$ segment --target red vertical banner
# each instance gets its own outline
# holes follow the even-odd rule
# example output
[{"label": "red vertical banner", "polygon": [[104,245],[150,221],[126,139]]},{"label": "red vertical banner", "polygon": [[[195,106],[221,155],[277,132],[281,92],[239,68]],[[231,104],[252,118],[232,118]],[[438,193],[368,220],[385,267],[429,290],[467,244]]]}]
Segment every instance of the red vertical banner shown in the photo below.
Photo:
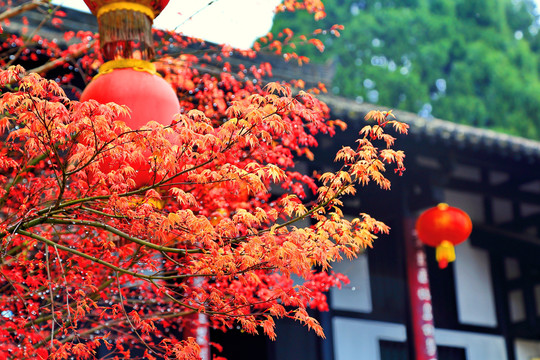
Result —
[{"label": "red vertical banner", "polygon": [[[207,316],[202,313],[194,313],[186,316],[183,320],[187,323],[183,330],[183,335],[184,339],[188,339],[190,337],[194,338],[200,348],[200,360],[211,360],[209,321]],[[200,277],[195,277],[193,280],[193,286],[201,286],[203,279]]]},{"label": "red vertical banner", "polygon": [[195,338],[196,342],[200,347],[200,360],[211,360],[211,355],[209,339],[209,325],[207,316],[205,314],[197,313],[185,316],[185,320],[188,326],[184,327],[183,334],[184,339],[191,337]]},{"label": "red vertical banner", "polygon": [[406,253],[407,275],[410,301],[411,311],[412,329],[416,358],[415,360],[437,360],[437,352],[434,334],[434,324],[428,273],[425,251],[422,244],[415,235],[414,230],[413,221],[406,220],[404,230],[405,249]]}]

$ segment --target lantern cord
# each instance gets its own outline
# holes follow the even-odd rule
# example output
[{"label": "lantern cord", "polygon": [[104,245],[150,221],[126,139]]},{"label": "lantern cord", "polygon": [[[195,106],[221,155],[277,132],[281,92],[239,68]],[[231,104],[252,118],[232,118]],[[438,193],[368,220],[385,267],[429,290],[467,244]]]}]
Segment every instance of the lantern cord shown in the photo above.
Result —
[{"label": "lantern cord", "polygon": [[125,59],[134,59],[151,60],[154,56],[153,42],[151,30],[152,24],[152,19],[148,17],[146,13],[127,9],[121,9],[102,13],[98,18],[101,47],[103,56],[106,60]]},{"label": "lantern cord", "polygon": [[455,261],[456,257],[455,253],[455,249],[453,245],[450,241],[444,240],[436,247],[436,259],[439,264],[439,268],[443,269],[447,266],[449,262]]}]

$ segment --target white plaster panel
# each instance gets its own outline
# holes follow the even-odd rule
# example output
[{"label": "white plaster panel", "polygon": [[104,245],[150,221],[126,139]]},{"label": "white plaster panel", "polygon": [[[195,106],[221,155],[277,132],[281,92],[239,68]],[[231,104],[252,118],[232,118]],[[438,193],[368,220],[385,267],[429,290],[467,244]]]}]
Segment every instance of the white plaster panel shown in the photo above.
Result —
[{"label": "white plaster panel", "polygon": [[475,333],[442,329],[435,329],[435,340],[438,345],[462,348],[465,348],[467,360],[507,360],[505,341],[502,336]]},{"label": "white plaster panel", "polygon": [[523,216],[527,216],[534,215],[540,213],[540,206],[536,205],[522,203],[520,204],[521,214]]},{"label": "white plaster panel", "polygon": [[536,313],[540,318],[540,284],[536,284],[533,289],[534,293],[536,309]]},{"label": "white plaster panel", "polygon": [[534,180],[536,181],[529,182],[524,184],[519,187],[520,190],[525,191],[536,193],[539,193],[540,191],[540,181],[538,180]]},{"label": "white plaster panel", "polygon": [[508,180],[510,177],[508,173],[495,171],[490,171],[489,174],[489,180],[491,185],[498,185]]},{"label": "white plaster panel", "polygon": [[507,222],[512,220],[513,216],[513,211],[512,204],[509,200],[497,198],[492,198],[493,219],[495,223]]},{"label": "white plaster panel", "polygon": [[508,293],[509,310],[510,314],[510,319],[513,323],[524,321],[526,318],[525,301],[524,303],[523,291],[519,288]]},{"label": "white plaster panel", "polygon": [[459,165],[455,166],[454,171],[453,169],[452,175],[457,178],[469,180],[479,182],[481,181],[481,173],[480,168],[472,166],[464,165]]},{"label": "white plaster panel", "polygon": [[520,339],[516,339],[515,344],[515,352],[516,360],[525,360],[540,359],[540,341],[536,341]]},{"label": "white plaster panel", "polygon": [[517,258],[511,257],[506,257],[504,260],[505,271],[506,279],[509,280],[513,280],[517,279],[521,277],[521,273],[519,261]]},{"label": "white plaster panel", "polygon": [[406,342],[406,329],[404,325],[391,323],[336,317],[333,320],[333,334],[335,354],[335,360],[356,360],[360,359],[373,360],[380,360],[380,348],[379,341],[384,340],[402,342]]},{"label": "white plaster panel", "polygon": [[451,206],[457,207],[464,211],[469,215],[473,222],[484,222],[484,211],[483,200],[482,196],[458,191],[450,190],[444,190],[444,201]]},{"label": "white plaster panel", "polygon": [[368,260],[367,254],[363,253],[351,261],[347,260],[332,264],[335,272],[345,274],[351,282],[340,289],[332,288],[330,293],[332,308],[335,309],[368,313],[372,311],[372,304],[370,284]]},{"label": "white plaster panel", "polygon": [[492,327],[496,327],[497,323],[494,294],[490,269],[490,263],[488,253],[484,250],[472,247],[469,240],[456,247],[456,259],[454,267],[455,273],[456,298],[459,322],[465,324]]}]

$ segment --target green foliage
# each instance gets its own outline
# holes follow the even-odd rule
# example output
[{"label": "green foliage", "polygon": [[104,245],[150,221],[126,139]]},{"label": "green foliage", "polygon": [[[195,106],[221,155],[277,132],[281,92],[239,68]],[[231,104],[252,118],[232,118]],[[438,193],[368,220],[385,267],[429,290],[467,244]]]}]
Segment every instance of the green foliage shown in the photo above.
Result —
[{"label": "green foliage", "polygon": [[[311,58],[313,62],[323,63],[331,60],[337,66],[331,89],[333,93],[355,99],[441,118],[460,123],[483,127],[540,140],[540,38],[538,34],[539,20],[533,0],[325,0],[327,17],[314,25],[325,30],[337,23],[346,26],[338,38],[328,34],[320,36],[327,50],[321,54],[316,49],[305,46],[296,51]],[[305,14],[282,13],[275,17],[274,27],[278,29],[289,26],[298,36],[313,28],[313,20]]]}]

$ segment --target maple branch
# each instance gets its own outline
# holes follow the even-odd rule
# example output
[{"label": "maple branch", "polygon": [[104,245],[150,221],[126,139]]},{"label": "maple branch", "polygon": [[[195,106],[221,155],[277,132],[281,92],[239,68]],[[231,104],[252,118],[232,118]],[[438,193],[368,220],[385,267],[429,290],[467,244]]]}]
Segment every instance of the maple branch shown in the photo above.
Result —
[{"label": "maple branch", "polygon": [[[76,335],[72,334],[65,338],[60,340],[61,343],[71,342],[76,336],[83,336],[90,335],[94,333],[98,332],[106,328],[112,329],[111,326],[121,324],[126,321],[123,319],[119,319],[115,320],[109,321],[101,325],[96,326],[84,331],[80,332]],[[141,315],[141,319],[148,320],[158,318],[158,320],[164,319],[181,317],[189,315],[196,313],[196,311],[190,310],[192,311],[175,312],[161,313],[158,315],[154,314],[150,314],[142,316]]]},{"label": "maple branch", "polygon": [[[182,278],[193,277],[190,275],[164,276],[146,275],[122,268],[110,263],[74,249],[61,245],[53,241],[39,235],[20,229],[15,232],[34,239],[57,248],[87,259],[91,261],[107,267],[115,271],[120,272],[126,275],[130,275],[149,282],[156,285],[155,280],[168,280]],[[61,224],[73,224],[69,221],[64,221],[60,222],[54,221],[45,221],[47,222]],[[182,252],[199,253],[202,251],[194,248],[193,250],[182,250]],[[138,239],[138,240],[147,244],[156,245]],[[180,253],[179,249],[174,249],[176,253]],[[128,239],[135,239],[128,236]],[[59,220],[57,219],[48,219],[51,220]]]},{"label": "maple branch", "polygon": [[[213,161],[218,157],[215,156],[203,162],[188,169],[186,169],[172,176],[152,185],[148,186],[144,186],[140,188],[130,191],[116,195],[120,197],[124,197],[141,194],[151,189],[154,189],[166,183],[170,180],[182,175],[186,173],[207,165]],[[40,210],[36,213],[39,215],[43,215],[56,208],[56,210],[66,208],[78,204],[90,202],[96,200],[108,200],[113,195],[98,195],[77,199],[72,200],[44,209]]]},{"label": "maple branch", "polygon": [[[278,268],[274,266],[263,266],[269,262],[265,261],[260,263],[253,265],[243,270],[224,272],[219,274],[213,273],[200,273],[186,274],[166,276],[161,276],[160,279],[172,280],[189,278],[204,277],[230,276],[235,275],[244,274],[252,271],[259,270],[274,270]],[[173,259],[169,257],[166,253],[162,253],[167,259],[176,265],[180,267],[185,267],[185,265],[179,263]],[[166,274],[168,273],[172,273],[176,274],[176,271],[163,271],[157,273],[162,273]]]},{"label": "maple branch", "polygon": [[[299,221],[304,219],[309,216],[313,214],[317,211],[327,206],[342,195],[346,188],[352,185],[352,183],[348,183],[340,186],[335,192],[335,194],[324,202],[319,204],[308,211],[304,214],[296,217],[284,223],[277,225],[275,225],[269,228],[261,230],[255,234],[256,237],[264,233],[285,227]],[[245,235],[231,240],[234,242],[238,242],[243,241],[254,235]],[[327,187],[326,195],[330,191],[332,184],[337,181],[337,177],[331,181],[333,182]],[[349,164],[344,164],[338,172],[341,171],[350,166]],[[379,125],[382,129],[389,122],[387,121]],[[385,119],[392,114],[389,112],[385,114]],[[370,164],[373,164],[377,158],[375,158],[370,161]],[[366,135],[364,138],[368,137]]]},{"label": "maple branch", "polygon": [[83,220],[73,219],[65,220],[54,217],[44,219],[44,223],[56,224],[71,225],[90,226],[88,227],[100,228],[119,236],[125,239],[143,246],[162,252],[166,252],[179,254],[196,253],[203,253],[203,251],[199,249],[193,249],[187,250],[167,247],[148,242],[136,237],[131,236],[107,224],[99,222]]},{"label": "maple branch", "polygon": [[192,20],[192,18],[210,6],[214,3],[218,1],[219,0],[210,0],[207,4],[203,6],[199,9],[196,11],[185,20],[174,28],[175,33],[178,29],[180,27],[188,21]]},{"label": "maple branch", "polygon": [[54,327],[55,325],[55,321],[56,321],[54,313],[54,293],[52,287],[52,280],[50,268],[49,250],[49,246],[45,245],[46,268],[48,283],[49,291],[51,302],[51,313],[52,317],[51,326],[51,331],[50,344],[51,350],[53,347],[53,341],[54,337],[53,334],[55,331]]},{"label": "maple branch", "polygon": [[[33,31],[28,37],[29,39],[33,39],[34,37],[45,24],[54,14],[61,6],[62,5],[57,5],[55,9],[51,11],[44,17],[40,23]],[[24,50],[24,48],[25,50],[24,43],[19,48],[16,53],[10,60],[6,65],[6,67],[8,67],[15,63]]]},{"label": "maple branch", "polygon": [[121,268],[110,263],[87,254],[79,251],[59,244],[42,236],[23,230],[18,230],[17,233],[34,239],[44,243],[62,250],[84,258],[98,264],[102,265],[111,269],[115,271],[120,272],[126,275],[130,275],[143,280],[149,281],[153,283],[153,280],[160,280],[160,278],[158,277],[141,274],[130,270]]},{"label": "maple branch", "polygon": [[91,208],[83,206],[81,206],[80,209],[94,214],[111,218],[124,219],[128,219],[128,217],[126,216],[122,216],[111,214],[104,212]]},{"label": "maple branch", "polygon": [[[93,300],[99,299],[100,294],[98,293],[103,290],[109,286],[114,282],[114,279],[109,279],[102,284],[96,289],[98,290],[94,292],[88,297]],[[40,318],[36,319],[35,323],[38,324],[45,322],[52,319],[54,315],[50,315],[44,316]],[[69,326],[73,323],[73,319],[70,318],[64,326],[56,330],[51,336],[55,336],[59,334],[65,326]],[[38,348],[44,345],[48,341],[45,339],[40,342],[35,344],[33,348]],[[67,310],[63,310],[63,313],[70,312],[70,309],[74,309],[76,305],[67,305]],[[71,334],[72,339],[79,335],[76,333]],[[27,327],[27,323],[26,325],[23,327]]]},{"label": "maple branch", "polygon": [[13,225],[7,228],[4,232],[0,233],[0,239],[10,234],[13,234],[19,232],[19,229],[23,229],[22,230],[30,228],[39,225],[43,224],[46,221],[47,217],[38,217],[33,219],[26,222],[22,219],[16,224]]},{"label": "maple branch", "polygon": [[[2,269],[0,269],[0,273],[6,280],[9,284],[15,291],[15,293],[17,297],[22,303],[24,307],[28,313],[28,315],[31,315],[31,311],[29,309],[27,304],[24,299],[24,298],[19,292],[19,290],[8,276],[4,273]],[[29,316],[30,321],[26,324],[29,328],[30,326],[34,327],[36,331],[38,330],[36,326],[37,325],[36,321]]]},{"label": "maple branch", "polygon": [[0,200],[0,207],[2,207],[9,196],[9,193],[11,189],[14,185],[16,185],[23,179],[22,174],[29,170],[28,169],[42,161],[46,159],[48,155],[47,154],[43,154],[39,156],[30,160],[24,168],[18,172],[17,176],[4,188],[5,192],[1,199]]},{"label": "maple branch", "polygon": [[[252,313],[246,314],[232,314],[235,312],[243,308],[250,307],[256,305],[267,304],[275,301],[279,299],[278,294],[265,300],[250,302],[238,305],[238,304],[231,306],[233,307],[226,311],[215,311],[209,310],[201,304],[201,306],[197,308],[197,307],[187,304],[177,299],[166,291],[163,291],[163,294],[176,304],[186,307],[189,309],[194,310],[194,312],[201,313],[209,315],[218,315],[234,317],[238,318],[241,317],[246,317],[259,315],[263,315],[265,312]],[[174,290],[170,289],[169,290],[177,294]]]},{"label": "maple branch", "polygon": [[[63,330],[66,326],[70,326],[74,321],[70,314],[70,310],[74,309],[76,305],[75,304],[71,305],[69,303],[69,293],[67,290],[67,282],[65,282],[66,292],[67,306],[66,310],[62,310],[63,314],[67,312],[69,319],[66,324],[61,328],[57,329],[51,336],[55,336]],[[115,281],[111,278],[101,284],[89,297],[90,299],[95,300],[100,297],[100,292],[109,286]],[[40,318],[35,321],[36,325],[37,324],[53,319],[53,315],[48,315]],[[64,273],[62,264],[60,260],[60,255],[56,246],[55,245],[55,249],[60,268],[62,269],[62,273]],[[43,340],[35,345],[34,344],[34,348],[38,348],[45,344],[47,340]],[[78,334],[80,333],[75,333],[69,337],[72,339],[82,334]],[[94,327],[93,332],[97,331]],[[133,259],[132,264],[133,264],[135,259]],[[59,342],[65,342],[64,340]],[[65,275],[64,278],[65,281]],[[27,325],[24,326],[27,327]]]},{"label": "maple branch", "polygon": [[29,73],[45,73],[55,68],[56,67],[61,65],[68,61],[74,60],[78,58],[82,55],[89,49],[93,47],[95,40],[89,42],[86,47],[83,47],[69,54],[64,56],[48,62],[42,65],[27,71]]},{"label": "maple branch", "polygon": [[0,14],[0,21],[14,17],[24,12],[32,10],[42,5],[44,5],[48,4],[48,1],[42,0],[33,0],[31,1],[23,4],[9,9],[5,11]]},{"label": "maple branch", "polygon": [[117,284],[118,292],[120,298],[120,302],[121,308],[126,320],[130,326],[132,331],[136,334],[137,337],[148,350],[154,351],[157,353],[159,353],[166,354],[160,350],[154,349],[147,344],[147,343],[141,336],[129,318],[129,316],[125,308],[124,303],[124,298],[122,294],[122,290],[120,285],[120,281],[118,275],[118,273],[115,273],[116,280]]},{"label": "maple branch", "polygon": [[[67,179],[65,168],[63,165],[60,153],[58,148],[55,143],[51,148],[50,153],[54,154],[57,163],[60,168],[61,172],[61,181],[55,172],[55,177],[58,183],[59,191],[57,198],[55,202],[56,205],[51,208],[51,211],[55,209],[58,204],[60,203],[65,191]],[[36,105],[36,99],[31,95],[30,98],[34,107],[35,111],[33,112],[37,117],[43,126],[46,131],[49,141],[42,140],[39,136],[38,138],[46,149],[48,144],[52,143],[52,134],[51,132],[52,118],[49,124],[47,124],[47,115],[46,117],[47,109],[47,103],[44,103],[43,116],[39,111]]]},{"label": "maple branch", "polygon": [[267,232],[276,231],[274,230],[279,229],[285,227],[302,220],[311,215],[322,208],[328,206],[333,200],[337,199],[341,195],[343,191],[348,185],[343,185],[336,193],[334,196],[322,203],[314,207],[302,215],[297,216],[286,222],[281,224],[277,224],[269,228],[263,229],[255,234],[245,235],[240,237],[232,238],[231,242],[235,243],[243,241],[247,239],[252,236],[259,236]]},{"label": "maple branch", "polygon": [[[57,248],[56,246],[54,247],[57,257],[57,261],[61,271],[62,277],[64,281],[64,286],[66,290],[66,300],[68,319],[69,317],[70,322],[72,322],[71,311],[69,300],[70,295],[68,289],[67,281],[63,265],[62,264],[61,258]],[[107,282],[103,283],[106,284],[106,283]]]}]

